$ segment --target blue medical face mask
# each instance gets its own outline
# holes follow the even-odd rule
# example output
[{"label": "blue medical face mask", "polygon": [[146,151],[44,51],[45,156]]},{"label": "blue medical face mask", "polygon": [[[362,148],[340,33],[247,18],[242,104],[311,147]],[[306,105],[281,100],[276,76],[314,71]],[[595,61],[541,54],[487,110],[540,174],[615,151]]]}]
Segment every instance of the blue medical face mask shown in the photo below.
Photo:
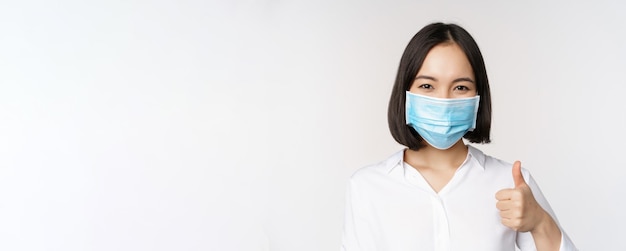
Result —
[{"label": "blue medical face mask", "polygon": [[406,95],[406,123],[416,130],[422,138],[435,148],[443,150],[448,149],[464,136],[466,132],[471,131],[475,128],[480,97],[478,95],[470,98],[445,99],[439,98],[435,98],[411,93],[407,90]]}]

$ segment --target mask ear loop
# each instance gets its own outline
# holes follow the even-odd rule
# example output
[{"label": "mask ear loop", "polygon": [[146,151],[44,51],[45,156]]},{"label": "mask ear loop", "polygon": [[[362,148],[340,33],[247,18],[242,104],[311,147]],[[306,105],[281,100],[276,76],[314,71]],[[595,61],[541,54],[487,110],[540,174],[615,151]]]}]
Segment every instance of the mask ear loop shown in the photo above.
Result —
[{"label": "mask ear loop", "polygon": [[473,131],[476,128],[477,114],[479,108],[480,102],[480,95],[476,95],[474,114],[473,124],[469,131]]}]

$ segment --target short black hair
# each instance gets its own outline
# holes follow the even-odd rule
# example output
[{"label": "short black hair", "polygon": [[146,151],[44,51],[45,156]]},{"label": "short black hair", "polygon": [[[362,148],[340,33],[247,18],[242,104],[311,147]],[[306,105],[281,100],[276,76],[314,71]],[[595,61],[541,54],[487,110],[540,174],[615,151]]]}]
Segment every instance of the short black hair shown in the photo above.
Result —
[{"label": "short black hair", "polygon": [[433,23],[424,27],[410,40],[401,58],[395,82],[392,91],[388,109],[388,122],[390,131],[394,139],[399,143],[413,150],[417,150],[424,146],[422,137],[410,126],[406,124],[405,109],[406,92],[411,86],[429,51],[437,45],[447,43],[455,43],[460,47],[467,57],[474,72],[477,90],[477,95],[481,96],[477,115],[476,128],[472,131],[466,133],[463,137],[473,143],[490,143],[491,113],[491,100],[489,84],[483,57],[477,44],[471,35],[463,28],[455,24]]}]

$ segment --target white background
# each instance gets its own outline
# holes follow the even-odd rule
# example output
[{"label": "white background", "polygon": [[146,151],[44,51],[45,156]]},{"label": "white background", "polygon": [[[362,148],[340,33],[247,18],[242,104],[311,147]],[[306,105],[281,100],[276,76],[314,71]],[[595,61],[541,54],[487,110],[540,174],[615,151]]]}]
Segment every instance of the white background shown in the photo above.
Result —
[{"label": "white background", "polygon": [[532,172],[571,238],[581,250],[615,250],[623,245],[626,206],[624,146],[626,123],[626,29],[625,4],[614,2],[577,3],[568,0],[549,3],[486,1],[478,3],[403,1],[196,1],[3,1],[0,5],[0,250],[245,250],[300,251],[339,250],[346,179],[358,168],[381,160],[402,148],[389,135],[386,119],[387,104],[399,60],[407,42],[420,28],[434,20],[461,24],[475,37],[485,57],[493,95],[492,144],[477,146],[489,154],[508,161],[520,160]]}]

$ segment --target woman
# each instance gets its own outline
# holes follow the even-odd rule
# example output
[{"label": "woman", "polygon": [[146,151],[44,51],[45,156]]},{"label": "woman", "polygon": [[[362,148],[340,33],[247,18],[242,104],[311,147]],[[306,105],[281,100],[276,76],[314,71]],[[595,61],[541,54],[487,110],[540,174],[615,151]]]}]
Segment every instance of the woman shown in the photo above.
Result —
[{"label": "woman", "polygon": [[342,251],[363,250],[397,251],[408,250],[463,250],[492,251],[515,250],[516,246],[522,250],[577,250],[558,224],[555,216],[529,172],[517,161],[512,165],[484,154],[479,150],[463,143],[462,136],[472,143],[489,143],[491,115],[490,91],[483,59],[477,44],[468,32],[454,24],[433,23],[420,30],[410,41],[403,54],[389,104],[388,119],[390,130],[395,140],[408,148],[377,164],[360,169],[351,177],[348,188]]}]

